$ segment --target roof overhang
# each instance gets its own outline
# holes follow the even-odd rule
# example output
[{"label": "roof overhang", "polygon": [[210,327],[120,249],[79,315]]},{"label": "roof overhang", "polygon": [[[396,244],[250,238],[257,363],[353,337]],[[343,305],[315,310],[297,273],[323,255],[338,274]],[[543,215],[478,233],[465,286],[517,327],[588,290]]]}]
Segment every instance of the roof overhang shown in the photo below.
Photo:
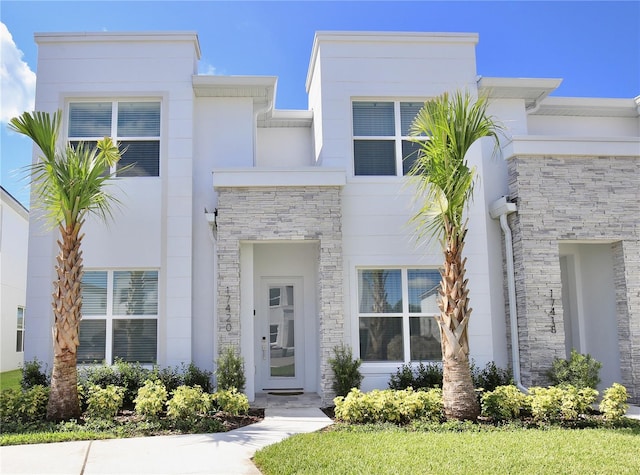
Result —
[{"label": "roof overhang", "polygon": [[548,97],[541,103],[539,108],[530,115],[565,116],[615,117],[632,118],[637,118],[640,114],[638,102],[638,98],[634,99],[629,98],[625,99],[613,98],[585,98],[563,97]]},{"label": "roof overhang", "polygon": [[227,76],[205,75],[193,75],[192,81],[195,97],[242,98],[252,98],[255,109],[258,113],[257,120],[258,127],[310,127],[313,119],[313,111],[299,110],[274,110],[277,81],[277,76]]},{"label": "roof overhang", "polygon": [[255,103],[273,103],[274,99],[277,82],[277,77],[273,76],[228,76],[206,75],[194,75],[192,78],[192,84],[196,97],[238,97],[253,98]]},{"label": "roof overhang", "polygon": [[296,127],[311,127],[313,120],[313,111],[307,110],[279,110],[273,109],[265,114],[261,115],[258,119],[258,127],[265,128]]},{"label": "roof overhang", "polygon": [[527,111],[532,111],[536,109],[548,95],[558,88],[563,79],[535,78],[508,78],[486,77],[480,77],[477,83],[478,85],[479,93],[484,95],[491,99],[523,99],[525,102],[525,107]]}]

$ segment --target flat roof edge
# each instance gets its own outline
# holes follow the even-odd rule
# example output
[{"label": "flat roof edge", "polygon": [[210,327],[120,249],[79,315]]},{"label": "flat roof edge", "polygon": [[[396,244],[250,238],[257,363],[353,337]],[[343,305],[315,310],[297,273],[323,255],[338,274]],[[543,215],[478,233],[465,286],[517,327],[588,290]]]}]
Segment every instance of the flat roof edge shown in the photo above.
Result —
[{"label": "flat roof edge", "polygon": [[374,41],[379,40],[388,41],[395,38],[399,41],[416,40],[437,41],[450,40],[448,41],[478,42],[479,38],[479,33],[463,32],[422,32],[400,31],[317,31],[314,38],[341,41],[348,39],[355,41]]},{"label": "flat roof edge", "polygon": [[79,42],[111,42],[152,41],[190,41],[194,43],[198,59],[201,57],[201,51],[197,31],[107,31],[105,32],[37,32],[33,34],[36,44]]}]

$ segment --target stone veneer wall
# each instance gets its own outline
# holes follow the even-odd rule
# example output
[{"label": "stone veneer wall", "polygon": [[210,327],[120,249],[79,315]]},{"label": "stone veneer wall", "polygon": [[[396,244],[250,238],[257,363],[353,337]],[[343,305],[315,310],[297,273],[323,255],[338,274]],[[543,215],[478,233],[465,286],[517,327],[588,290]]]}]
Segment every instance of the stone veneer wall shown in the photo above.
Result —
[{"label": "stone veneer wall", "polygon": [[[544,372],[555,357],[565,357],[559,257],[559,241],[568,240],[614,241],[612,245],[616,294],[617,322],[623,383],[628,389],[634,402],[640,402],[640,162],[637,158],[603,157],[521,157],[511,158],[508,162],[510,198],[517,200],[518,212],[508,216],[513,236],[520,350],[523,381],[527,385],[546,384]],[[553,291],[556,333],[551,332],[551,291]]]},{"label": "stone veneer wall", "polygon": [[[218,189],[217,280],[217,317],[218,347],[240,346],[240,241],[271,241],[314,240],[319,242],[319,255],[317,285],[319,329],[320,392],[325,402],[332,399],[332,374],[328,360],[332,355],[333,348],[343,342],[344,329],[341,213],[341,188],[337,186],[307,186],[303,187],[231,187]],[[228,317],[232,331],[226,331]],[[227,301],[231,310],[226,311]]]}]

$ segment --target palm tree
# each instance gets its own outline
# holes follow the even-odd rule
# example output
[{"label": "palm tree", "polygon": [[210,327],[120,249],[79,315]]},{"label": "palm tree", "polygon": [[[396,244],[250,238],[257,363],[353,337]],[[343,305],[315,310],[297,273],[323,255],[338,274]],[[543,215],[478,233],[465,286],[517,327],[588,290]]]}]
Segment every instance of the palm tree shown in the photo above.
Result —
[{"label": "palm tree", "polygon": [[58,227],[60,235],[56,268],[57,278],[54,284],[52,304],[54,317],[53,336],[54,354],[50,393],[47,409],[47,419],[60,420],[80,417],[80,409],[77,390],[76,350],[79,345],[79,329],[82,301],[80,285],[83,273],[82,252],[80,248],[83,237],[81,229],[87,214],[94,214],[104,219],[110,216],[110,204],[115,200],[104,191],[104,186],[110,178],[109,169],[121,158],[118,148],[109,137],[98,141],[97,147],[88,147],[81,144],[75,147],[68,145],[61,149],[57,148],[62,114],[58,111],[52,115],[41,112],[26,112],[10,121],[9,128],[30,138],[39,147],[41,154],[36,162],[27,167],[33,192],[32,208],[38,208],[50,223],[52,228]]},{"label": "palm tree", "polygon": [[468,295],[468,281],[465,277],[466,258],[462,257],[467,229],[467,221],[463,214],[471,200],[475,181],[475,168],[470,168],[465,158],[466,153],[474,142],[483,137],[493,138],[495,146],[494,152],[499,150],[498,132],[502,129],[487,113],[487,102],[483,97],[475,101],[468,93],[457,92],[451,95],[447,93],[426,102],[412,123],[411,134],[419,147],[416,160],[409,174],[417,181],[416,197],[420,200],[420,208],[410,221],[417,225],[419,238],[439,239],[444,256],[439,302],[440,315],[436,318],[440,327],[443,363],[443,394],[445,414],[448,418],[463,419],[475,419],[480,412],[473,384],[469,361],[469,343],[468,328],[471,311]]}]

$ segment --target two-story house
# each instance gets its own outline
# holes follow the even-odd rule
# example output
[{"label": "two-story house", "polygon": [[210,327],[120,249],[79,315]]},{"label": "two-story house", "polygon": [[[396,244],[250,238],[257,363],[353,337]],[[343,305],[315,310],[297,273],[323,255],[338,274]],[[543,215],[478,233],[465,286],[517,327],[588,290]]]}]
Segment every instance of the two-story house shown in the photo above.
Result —
[{"label": "two-story house", "polygon": [[[511,365],[524,385],[541,384],[554,357],[564,357],[572,347],[603,361],[602,385],[622,381],[637,401],[640,396],[640,119],[634,99],[585,99],[548,97],[561,83],[556,79],[480,78],[475,59],[476,34],[420,33],[319,32],[315,36],[307,78],[308,110],[276,110],[276,77],[197,75],[200,46],[195,32],[163,33],[56,33],[35,35],[39,50],[36,109],[46,111],[63,110],[65,141],[92,141],[108,134],[127,147],[121,164],[137,164],[120,175],[112,190],[122,202],[109,225],[88,221],[84,243],[84,300],[78,361],[82,363],[120,359],[164,366],[190,362],[212,370],[217,353],[228,345],[238,349],[245,360],[248,398],[270,390],[295,389],[331,398],[332,375],[328,361],[336,346],[346,342],[362,360],[363,390],[386,386],[390,375],[404,362],[441,360],[435,298],[442,258],[438,243],[416,245],[415,232],[407,223],[414,210],[414,189],[405,177],[415,145],[407,138],[411,121],[425,100],[456,88],[490,96],[492,112],[506,127],[501,156],[493,157],[490,143],[477,142],[468,154],[480,177],[469,215],[466,255],[473,314],[470,329],[472,356],[480,367],[492,360],[504,367]],[[27,358],[51,359],[50,288],[54,276],[55,236],[32,224],[29,245]]]}]

